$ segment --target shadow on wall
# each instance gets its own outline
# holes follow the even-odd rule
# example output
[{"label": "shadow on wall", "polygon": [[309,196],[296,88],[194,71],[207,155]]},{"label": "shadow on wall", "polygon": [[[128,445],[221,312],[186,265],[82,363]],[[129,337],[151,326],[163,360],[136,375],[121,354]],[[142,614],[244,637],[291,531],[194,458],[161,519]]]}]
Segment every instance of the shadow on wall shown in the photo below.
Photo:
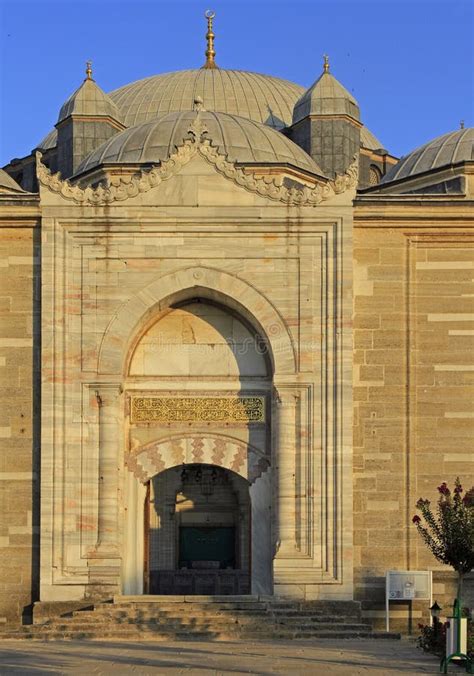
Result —
[{"label": "shadow on wall", "polygon": [[31,499],[32,528],[31,541],[31,571],[30,592],[31,603],[23,607],[22,614],[22,624],[32,624],[33,604],[39,600],[40,574],[40,494],[41,450],[41,229],[37,226],[33,231],[32,313],[33,323],[32,329],[33,335],[32,360],[32,459],[31,466],[32,474]]}]

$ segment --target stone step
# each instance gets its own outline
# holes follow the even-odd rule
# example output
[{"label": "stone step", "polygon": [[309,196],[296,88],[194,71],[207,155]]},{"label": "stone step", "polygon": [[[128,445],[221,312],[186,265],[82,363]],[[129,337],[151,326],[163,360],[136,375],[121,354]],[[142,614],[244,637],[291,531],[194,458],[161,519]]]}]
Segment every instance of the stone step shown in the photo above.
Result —
[{"label": "stone step", "polygon": [[273,610],[296,610],[322,612],[328,614],[338,613],[355,614],[360,614],[361,610],[360,603],[351,601],[283,601],[280,600],[276,601],[266,601],[266,607]]},{"label": "stone step", "polygon": [[275,613],[268,610],[267,615],[277,621],[283,620],[300,619],[305,618],[309,620],[319,621],[324,620],[328,621],[341,622],[350,621],[348,622],[361,621],[361,616],[357,615],[337,614],[333,615],[324,613],[304,612],[302,611],[293,613],[287,612],[283,612]]},{"label": "stone step", "polygon": [[[98,640],[136,640],[140,641],[276,639],[356,638],[374,636],[369,625],[361,620],[360,605],[356,602],[294,602],[255,597],[187,597],[151,596],[129,597],[118,596],[111,602],[103,602],[83,610],[76,610],[64,616],[55,618],[42,625],[38,624],[14,630],[0,632],[0,638],[47,640],[81,639]],[[386,634],[376,634],[380,638]]]},{"label": "stone step", "polygon": [[73,617],[94,618],[92,617],[108,618],[112,620],[115,618],[130,617],[140,618],[193,616],[194,617],[212,617],[225,615],[238,617],[243,616],[252,616],[256,617],[269,616],[269,613],[264,608],[244,609],[232,609],[212,608],[196,610],[192,612],[188,610],[181,612],[176,609],[130,609],[130,610],[114,608],[98,608],[97,610],[91,611],[75,611],[70,615]]},{"label": "stone step", "polygon": [[123,604],[129,604],[133,603],[142,605],[152,603],[209,603],[243,603],[262,602],[262,599],[257,595],[217,595],[213,596],[205,595],[174,595],[115,595],[113,598],[114,605]]},{"label": "stone step", "polygon": [[341,630],[337,631],[289,631],[275,630],[266,632],[260,631],[221,631],[217,632],[207,631],[167,631],[153,632],[145,631],[139,627],[132,627],[126,630],[109,629],[98,632],[90,629],[78,630],[63,630],[52,629],[47,631],[24,633],[1,633],[0,638],[8,639],[39,640],[62,640],[66,639],[75,640],[85,639],[92,640],[151,640],[155,641],[228,640],[242,639],[249,640],[276,639],[285,639],[336,638],[347,638],[370,637],[370,631]]},{"label": "stone step", "polygon": [[[359,623],[352,623],[342,624],[327,622],[312,623],[302,622],[289,625],[269,622],[258,622],[254,620],[243,619],[236,622],[226,618],[210,623],[200,622],[191,618],[171,621],[130,622],[116,623],[66,622],[56,621],[47,625],[43,625],[44,629],[62,632],[71,631],[91,631],[98,632],[138,628],[143,631],[150,632],[159,632],[163,631],[178,632],[182,630],[219,632],[224,631],[239,631],[243,629],[262,632],[285,631],[345,631],[371,631],[370,625]],[[42,631],[40,627],[35,631]]]},{"label": "stone step", "polygon": [[140,610],[142,611],[171,610],[175,612],[190,613],[194,613],[200,610],[218,609],[225,610],[266,610],[266,604],[256,601],[250,602],[226,602],[206,603],[200,602],[192,603],[168,603],[164,602],[154,603],[137,603],[133,602],[127,603],[100,604],[96,606],[96,610],[103,609]]},{"label": "stone step", "polygon": [[247,630],[228,632],[229,631],[215,632],[206,631],[152,632],[143,631],[141,627],[134,627],[117,629],[108,627],[101,631],[94,631],[89,628],[83,631],[59,631],[52,628],[48,630],[43,626],[40,631],[30,631],[31,627],[25,628],[29,631],[12,630],[0,632],[0,639],[53,641],[58,640],[93,640],[112,641],[116,640],[153,641],[196,641],[209,640],[213,641],[242,639],[247,640],[280,639],[292,640],[297,639],[305,640],[312,639],[353,639],[357,638],[394,639],[400,639],[400,634],[383,632],[357,631],[344,629],[328,631],[324,630],[318,631],[285,631],[279,630],[265,631]]},{"label": "stone step", "polygon": [[273,617],[268,614],[248,615],[244,613],[237,614],[218,613],[202,615],[144,615],[118,615],[111,616],[99,614],[79,614],[69,617],[64,617],[53,620],[47,624],[68,623],[69,625],[86,622],[91,625],[102,624],[124,624],[143,623],[172,624],[190,622],[209,625],[221,622],[234,623],[264,623],[290,626],[302,624],[313,625],[324,623],[337,624],[364,624],[360,618],[312,616],[293,616],[287,617],[283,616]]}]

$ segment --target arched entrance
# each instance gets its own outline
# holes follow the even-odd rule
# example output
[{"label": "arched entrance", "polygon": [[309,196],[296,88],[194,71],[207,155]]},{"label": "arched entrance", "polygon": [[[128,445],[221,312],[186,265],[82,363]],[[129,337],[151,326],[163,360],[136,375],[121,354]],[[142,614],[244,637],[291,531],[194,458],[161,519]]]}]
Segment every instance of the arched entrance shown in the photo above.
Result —
[{"label": "arched entrance", "polygon": [[245,594],[250,593],[250,556],[251,548],[250,525],[251,514],[248,482],[236,473],[213,465],[199,464],[183,464],[160,473],[149,481],[149,496],[145,518],[146,563],[144,586],[150,594],[189,594],[206,595]]},{"label": "arched entrance", "polygon": [[128,451],[125,458],[127,473],[123,580],[125,593],[220,594],[272,593],[271,458],[271,411],[272,359],[267,346],[255,327],[235,311],[212,298],[192,297],[185,301],[180,297],[179,301],[151,315],[130,351],[126,384]]}]

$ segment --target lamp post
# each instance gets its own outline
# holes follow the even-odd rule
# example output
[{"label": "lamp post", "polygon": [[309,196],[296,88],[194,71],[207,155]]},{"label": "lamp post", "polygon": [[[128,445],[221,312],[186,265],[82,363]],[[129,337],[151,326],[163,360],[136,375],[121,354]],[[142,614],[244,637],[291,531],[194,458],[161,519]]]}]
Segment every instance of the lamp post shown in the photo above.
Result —
[{"label": "lamp post", "polygon": [[430,608],[430,611],[433,622],[434,638],[436,643],[438,641],[439,629],[439,619],[442,608],[438,604],[436,600]]}]

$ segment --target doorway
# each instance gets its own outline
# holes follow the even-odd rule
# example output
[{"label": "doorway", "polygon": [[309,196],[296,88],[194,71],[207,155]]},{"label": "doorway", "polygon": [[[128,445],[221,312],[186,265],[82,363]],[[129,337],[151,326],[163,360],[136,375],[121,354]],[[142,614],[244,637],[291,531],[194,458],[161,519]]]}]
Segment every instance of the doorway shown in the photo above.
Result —
[{"label": "doorway", "polygon": [[172,468],[157,475],[150,481],[149,513],[145,523],[147,551],[145,588],[152,594],[189,594],[204,595],[250,594],[250,548],[251,544],[249,484],[245,479],[231,471],[211,465],[193,464]]}]

